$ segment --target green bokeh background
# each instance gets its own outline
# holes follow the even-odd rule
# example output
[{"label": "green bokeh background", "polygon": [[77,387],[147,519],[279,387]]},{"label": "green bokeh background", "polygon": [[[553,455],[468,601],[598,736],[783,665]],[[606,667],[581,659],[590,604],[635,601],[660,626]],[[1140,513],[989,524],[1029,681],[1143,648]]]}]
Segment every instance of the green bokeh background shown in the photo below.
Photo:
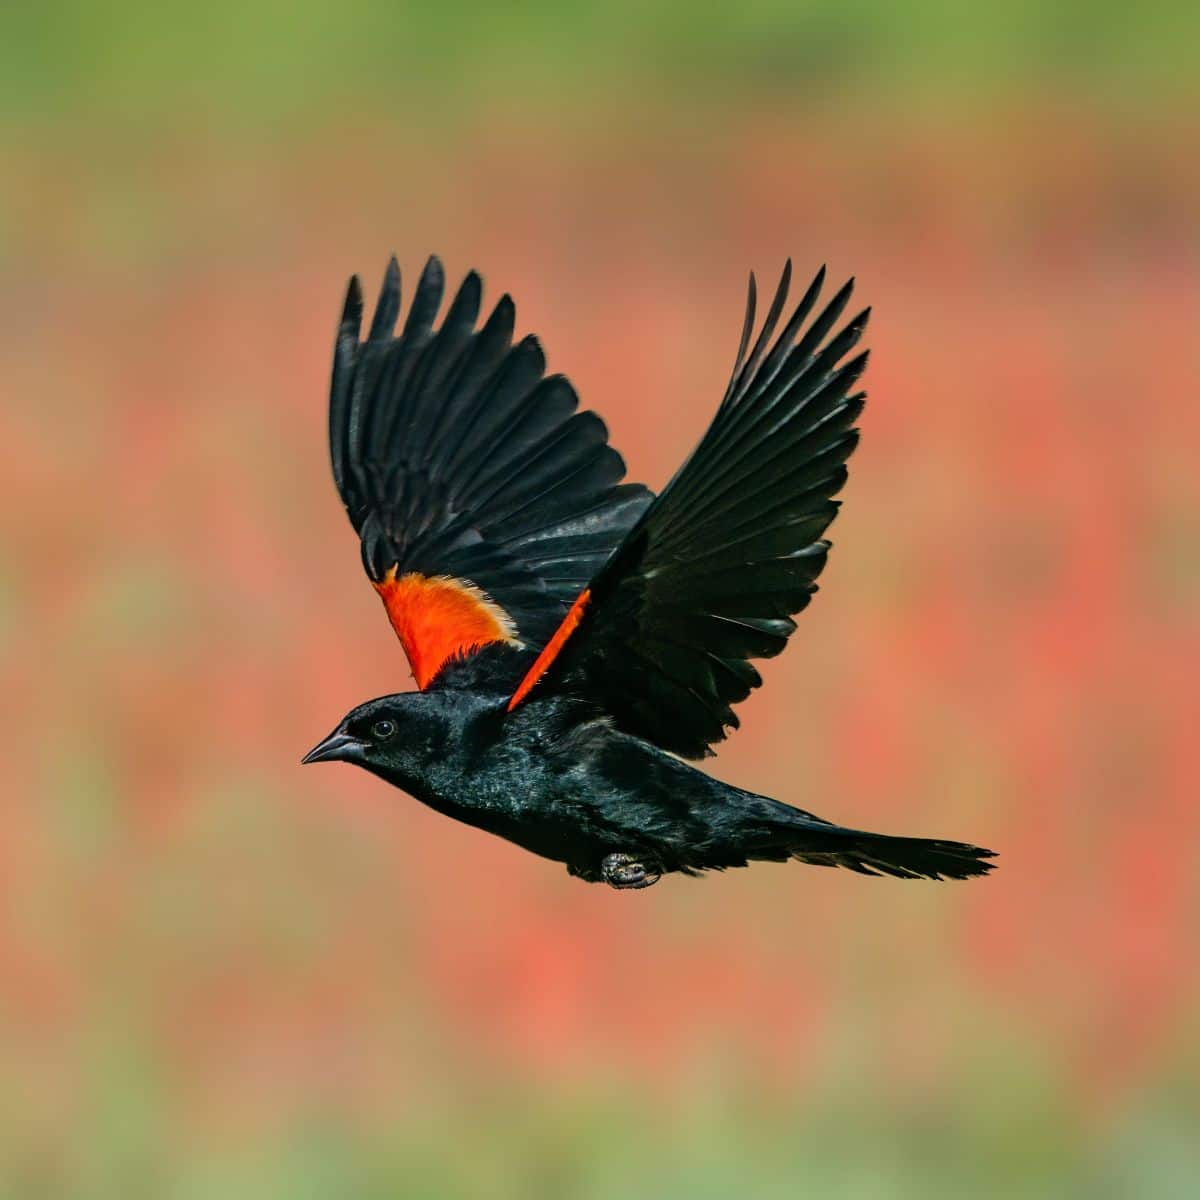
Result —
[{"label": "green bokeh background", "polygon": [[[0,671],[6,768],[0,846],[0,1196],[17,1198],[508,1197],[1192,1197],[1200,1187],[1199,760],[1193,729],[1200,611],[1198,6],[1187,4],[690,4],[86,3],[8,4],[0,18]],[[971,887],[924,887],[772,867],[618,897],[439,818],[347,770],[300,770],[297,757],[355,701],[408,684],[329,484],[321,439],[328,350],[344,278],[356,269],[372,284],[393,249],[410,277],[430,250],[516,294],[521,318],[606,419],[635,476],[661,486],[719,399],[740,321],[744,272],[828,261],[875,305],[866,429],[823,592],[713,770],[850,823],[972,839],[1002,850],[1001,871]]]},{"label": "green bokeh background", "polygon": [[974,95],[992,99],[1026,87],[1066,90],[1124,107],[1187,98],[1200,25],[1194,6],[1154,1],[1131,8],[1115,2],[1042,4],[1027,0],[987,6],[847,0],[839,4],[753,0],[698,9],[684,2],[561,5],[535,0],[510,5],[412,4],[373,0],[241,4],[218,0],[208,5],[61,2],[12,7],[3,58],[6,118],[20,122],[47,118],[171,122],[188,113],[209,115],[236,133],[253,135],[281,118],[307,129],[335,114],[367,112],[398,102],[428,121],[452,113],[480,122],[495,104],[582,106],[597,104],[630,85],[642,91],[623,100],[659,99],[686,107],[745,102],[764,95],[878,102],[883,98],[960,105]]}]

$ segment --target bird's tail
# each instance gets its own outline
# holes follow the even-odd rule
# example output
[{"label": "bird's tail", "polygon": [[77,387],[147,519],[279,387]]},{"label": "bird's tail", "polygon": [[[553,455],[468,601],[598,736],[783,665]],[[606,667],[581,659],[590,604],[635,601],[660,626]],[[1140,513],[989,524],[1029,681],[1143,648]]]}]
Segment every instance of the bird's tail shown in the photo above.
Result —
[{"label": "bird's tail", "polygon": [[769,852],[761,856],[794,859],[814,865],[845,867],[866,875],[887,875],[899,878],[948,879],[960,880],[985,875],[993,869],[995,853],[989,849],[955,841],[884,835],[841,827],[792,809],[795,817],[779,830]]}]

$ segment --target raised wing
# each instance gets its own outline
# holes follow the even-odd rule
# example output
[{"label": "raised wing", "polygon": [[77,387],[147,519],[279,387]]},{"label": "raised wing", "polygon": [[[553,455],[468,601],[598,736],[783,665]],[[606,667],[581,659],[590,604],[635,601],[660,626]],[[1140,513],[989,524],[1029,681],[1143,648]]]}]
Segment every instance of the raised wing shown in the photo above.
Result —
[{"label": "raised wing", "polygon": [[792,270],[789,261],[754,347],[748,349],[755,322],[756,288],[752,274],[745,323],[730,383],[716,416],[700,444],[574,605],[512,697],[510,709],[533,690],[579,695],[606,711],[621,728],[686,757],[701,757],[739,721],[731,708],[762,681],[748,659],[778,655],[796,626],[791,617],[808,605],[831,544],[821,537],[838,510],[834,496],[847,480],[845,461],[859,440],[855,425],[866,394],[852,391],[866,365],[866,352],[842,362],[859,341],[870,312],[866,309],[830,338],[848,302],[854,281],[846,284],[808,325],[825,281],[822,268],[772,345],[787,297]]},{"label": "raised wing", "polygon": [[351,280],[335,348],[329,415],[330,451],[335,482],[360,540],[363,562],[406,652],[419,688],[427,688],[446,664],[492,642],[539,647],[551,636],[580,590],[593,577],[653,497],[640,485],[621,485],[625,463],[607,443],[607,428],[593,412],[579,412],[576,392],[563,375],[544,376],[544,352],[532,335],[513,345],[514,303],[506,294],[478,330],[482,285],[477,273],[467,274],[438,329],[433,328],[445,286],[442,265],[435,256],[427,262],[399,337],[394,333],[400,310],[400,273],[395,257],[390,261],[366,341],[359,340],[364,305],[357,276]]}]

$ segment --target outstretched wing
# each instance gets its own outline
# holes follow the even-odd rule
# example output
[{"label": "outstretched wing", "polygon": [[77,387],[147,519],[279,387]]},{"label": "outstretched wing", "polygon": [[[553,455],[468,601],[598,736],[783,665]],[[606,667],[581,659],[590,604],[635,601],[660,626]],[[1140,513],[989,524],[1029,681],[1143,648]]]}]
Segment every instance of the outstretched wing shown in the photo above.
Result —
[{"label": "outstretched wing", "polygon": [[831,544],[821,537],[839,509],[834,496],[847,480],[846,461],[859,439],[854,423],[863,409],[864,393],[852,391],[866,365],[866,352],[842,362],[859,341],[870,311],[862,312],[831,337],[851,295],[853,280],[846,284],[806,327],[825,281],[822,268],[772,345],[787,297],[791,274],[789,261],[754,347],[748,349],[755,322],[756,288],[752,274],[745,323],[730,383],[715,419],[694,452],[576,602],[512,697],[510,709],[533,689],[572,694],[595,702],[623,729],[684,757],[701,757],[738,722],[732,708],[762,681],[748,659],[778,655],[796,626],[791,617],[808,605]]},{"label": "outstretched wing", "polygon": [[475,271],[466,276],[438,329],[433,328],[444,290],[444,270],[435,256],[427,262],[399,337],[394,332],[400,309],[400,273],[395,257],[390,261],[366,341],[360,341],[363,304],[357,276],[351,280],[335,348],[329,415],[330,451],[335,482],[360,540],[363,562],[406,652],[419,688],[428,687],[446,663],[493,642],[540,647],[551,635],[580,591],[593,577],[653,497],[639,485],[621,485],[625,463],[607,443],[607,428],[593,412],[577,412],[578,397],[566,377],[546,374],[543,351],[533,335],[513,344],[514,304],[506,294],[478,330],[482,283]]}]

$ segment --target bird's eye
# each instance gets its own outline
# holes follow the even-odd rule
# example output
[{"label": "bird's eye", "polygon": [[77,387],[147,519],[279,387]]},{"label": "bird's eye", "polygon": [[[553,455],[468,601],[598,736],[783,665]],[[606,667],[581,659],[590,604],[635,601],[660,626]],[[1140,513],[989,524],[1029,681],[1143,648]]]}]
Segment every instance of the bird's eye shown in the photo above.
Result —
[{"label": "bird's eye", "polygon": [[391,738],[396,731],[395,723],[390,720],[382,719],[374,723],[371,730],[373,738],[377,741],[385,741]]}]

